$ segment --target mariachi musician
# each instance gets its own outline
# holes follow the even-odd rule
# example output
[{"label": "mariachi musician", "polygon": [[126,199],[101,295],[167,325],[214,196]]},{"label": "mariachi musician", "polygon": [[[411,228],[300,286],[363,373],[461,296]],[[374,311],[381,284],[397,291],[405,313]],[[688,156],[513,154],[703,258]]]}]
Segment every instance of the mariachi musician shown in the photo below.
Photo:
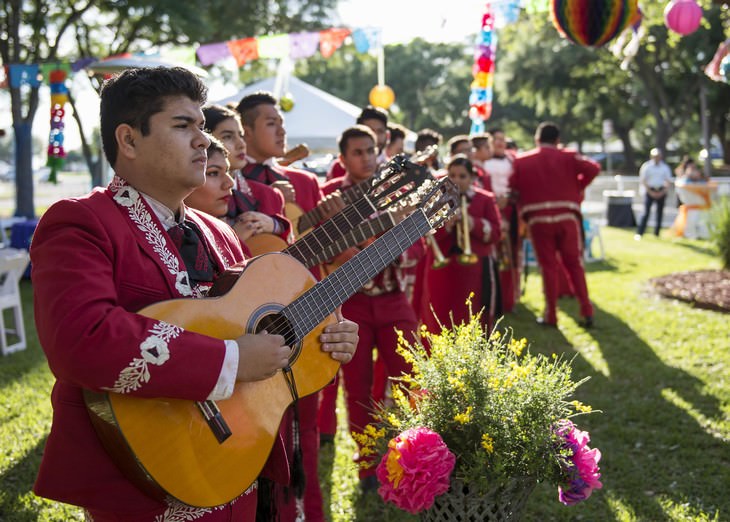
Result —
[{"label": "mariachi musician", "polygon": [[459,187],[462,199],[462,211],[459,217],[454,218],[429,238],[431,248],[427,253],[427,261],[420,305],[421,319],[431,332],[440,332],[439,322],[449,327],[452,317],[455,325],[469,320],[469,309],[466,303],[472,293],[471,306],[475,314],[483,309],[481,320],[489,329],[494,325],[499,293],[499,284],[494,256],[494,246],[499,239],[501,220],[494,195],[473,185],[478,175],[469,159],[465,155],[457,154],[447,164],[448,177]]},{"label": "mariachi musician", "polygon": [[[93,427],[83,399],[83,391],[111,392],[136,398],[165,397],[192,401],[221,400],[230,397],[237,382],[264,379],[288,365],[290,350],[280,335],[246,334],[236,339],[223,340],[190,331],[136,313],[150,304],[170,299],[200,297],[225,268],[244,259],[239,240],[230,228],[217,219],[186,207],[182,200],[205,181],[207,137],[202,131],[204,120],[201,108],[207,89],[198,77],[183,68],[128,69],[106,83],[101,94],[101,130],[105,154],[116,174],[109,187],[96,189],[87,196],[59,201],[41,217],[31,248],[36,328],[56,381],[52,392],[53,420],[34,490],[40,496],[83,507],[88,520],[149,522],[187,518],[207,522],[229,520],[254,521],[256,506],[256,483],[233,502],[214,508],[195,508],[170,498],[163,501],[148,495],[128,478],[103,447]],[[339,338],[326,341],[336,360],[348,361],[357,342],[356,325],[347,320],[331,326]]]},{"label": "mariachi musician", "polygon": [[514,173],[510,180],[510,189],[516,193],[518,209],[527,224],[529,233],[541,271],[545,301],[544,315],[537,320],[540,325],[557,327],[558,274],[560,269],[558,253],[568,274],[580,306],[581,324],[587,328],[593,325],[593,308],[589,299],[582,257],[582,220],[580,208],[584,190],[600,171],[600,164],[573,151],[560,148],[560,132],[558,126],[551,122],[543,122],[537,128],[535,135],[536,148],[518,156],[514,163]]}]

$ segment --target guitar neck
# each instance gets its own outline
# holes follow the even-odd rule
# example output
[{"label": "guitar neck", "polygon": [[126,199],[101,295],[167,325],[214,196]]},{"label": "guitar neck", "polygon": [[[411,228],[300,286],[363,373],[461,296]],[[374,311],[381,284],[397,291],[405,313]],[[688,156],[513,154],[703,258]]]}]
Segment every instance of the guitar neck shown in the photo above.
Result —
[{"label": "guitar neck", "polygon": [[361,224],[377,210],[375,206],[367,196],[358,199],[339,213],[295,242],[287,248],[283,252],[295,258],[308,268],[334,257],[346,249],[364,240],[364,238],[351,244],[348,234]]},{"label": "guitar neck", "polygon": [[338,269],[280,311],[290,321],[297,341],[302,339],[337,307],[341,305],[369,280],[390,264],[417,240],[432,229],[426,214],[422,210],[418,210],[384,234]]},{"label": "guitar neck", "polygon": [[[372,187],[372,178],[355,185],[342,192],[341,196],[345,205],[350,205],[355,203],[369,192]],[[300,233],[314,227],[317,223],[321,222],[324,216],[320,206],[316,207],[300,216],[297,224],[298,232]]]}]

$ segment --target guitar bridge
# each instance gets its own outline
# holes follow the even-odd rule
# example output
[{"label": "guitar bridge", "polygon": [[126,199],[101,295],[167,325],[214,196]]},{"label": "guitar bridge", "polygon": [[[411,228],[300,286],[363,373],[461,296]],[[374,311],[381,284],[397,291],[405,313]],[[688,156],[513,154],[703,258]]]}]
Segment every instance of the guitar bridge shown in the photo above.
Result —
[{"label": "guitar bridge", "polygon": [[221,444],[232,435],[231,431],[215,402],[210,400],[202,402],[196,402],[197,406],[217,440]]}]

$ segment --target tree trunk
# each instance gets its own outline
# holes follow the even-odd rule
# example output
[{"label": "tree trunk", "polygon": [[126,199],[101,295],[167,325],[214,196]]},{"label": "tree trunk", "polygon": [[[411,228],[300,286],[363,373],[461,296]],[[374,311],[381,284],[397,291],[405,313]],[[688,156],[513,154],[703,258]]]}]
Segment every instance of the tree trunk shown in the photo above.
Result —
[{"label": "tree trunk", "polygon": [[35,218],[34,201],[34,192],[32,158],[32,126],[28,123],[22,122],[13,124],[15,139],[15,163],[16,175],[15,179],[16,189],[16,205],[15,216],[30,218]]},{"label": "tree trunk", "polygon": [[68,100],[73,112],[73,116],[77,124],[78,129],[82,145],[82,152],[91,176],[91,181],[92,187],[101,186],[104,184],[102,178],[102,166],[101,157],[102,151],[96,151],[96,161],[90,144],[85,135],[84,128],[75,104],[75,99],[69,89],[68,96]]},{"label": "tree trunk", "polygon": [[630,128],[614,124],[614,130],[616,135],[622,143],[624,154],[624,165],[623,169],[627,175],[632,175],[637,172],[636,161],[636,157],[630,139]]}]

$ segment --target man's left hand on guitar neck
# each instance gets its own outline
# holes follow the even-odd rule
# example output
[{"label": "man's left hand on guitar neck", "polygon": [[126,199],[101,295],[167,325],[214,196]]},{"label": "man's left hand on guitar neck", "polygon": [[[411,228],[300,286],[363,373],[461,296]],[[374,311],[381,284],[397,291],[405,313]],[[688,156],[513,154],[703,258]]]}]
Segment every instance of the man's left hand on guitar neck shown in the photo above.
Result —
[{"label": "man's left hand on guitar neck", "polygon": [[334,312],[338,322],[327,326],[319,337],[322,344],[321,349],[326,352],[330,353],[332,358],[344,364],[349,363],[354,356],[358,342],[358,327],[357,323],[346,319],[342,316],[340,307]]}]

